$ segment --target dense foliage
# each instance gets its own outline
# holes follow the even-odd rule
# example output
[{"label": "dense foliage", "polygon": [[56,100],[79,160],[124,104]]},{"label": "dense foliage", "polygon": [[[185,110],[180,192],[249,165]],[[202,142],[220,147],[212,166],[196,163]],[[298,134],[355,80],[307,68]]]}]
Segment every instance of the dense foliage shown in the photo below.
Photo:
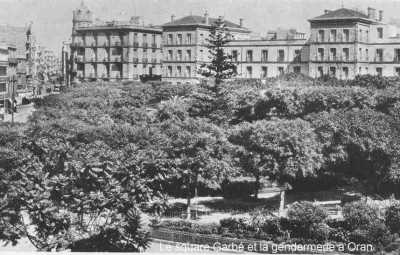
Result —
[{"label": "dense foliage", "polygon": [[[112,83],[82,84],[63,93],[36,100],[36,111],[28,123],[19,125],[0,124],[0,239],[14,243],[26,235],[39,249],[48,250],[57,249],[90,250],[99,243],[97,251],[137,251],[146,248],[148,240],[146,231],[140,219],[144,208],[156,208],[149,205],[178,190],[186,197],[189,215],[191,200],[199,190],[223,190],[225,197],[248,197],[249,193],[257,194],[263,181],[294,184],[299,180],[328,177],[344,182],[351,178],[373,193],[399,193],[400,105],[399,79],[391,78],[361,76],[352,81],[339,81],[326,77],[317,80],[293,73],[265,81],[249,80],[209,83],[197,86],[162,83]],[[260,220],[266,224],[249,230],[254,235],[285,240],[289,237],[301,238],[299,233],[306,231],[305,238],[313,240],[354,240],[358,242],[376,240],[382,245],[389,241],[381,237],[391,232],[398,232],[398,207],[389,208],[385,221],[359,203],[345,208],[345,223],[329,223],[318,209],[308,204],[293,206],[289,219]],[[233,181],[235,177],[252,177],[256,185],[244,185],[237,191],[226,179]],[[228,223],[224,222],[220,232],[233,235]],[[304,214],[321,220],[311,222],[303,218]]]}]

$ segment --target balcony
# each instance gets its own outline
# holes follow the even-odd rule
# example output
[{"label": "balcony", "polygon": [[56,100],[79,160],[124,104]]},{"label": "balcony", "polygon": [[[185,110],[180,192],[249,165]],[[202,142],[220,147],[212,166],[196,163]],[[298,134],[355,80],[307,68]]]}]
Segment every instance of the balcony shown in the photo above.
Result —
[{"label": "balcony", "polygon": [[157,59],[156,58],[152,58],[151,61],[151,63],[156,64],[157,63]]},{"label": "balcony", "polygon": [[138,46],[139,48],[139,43],[137,42],[133,42],[133,47],[137,48]]},{"label": "balcony", "polygon": [[393,61],[399,63],[400,61],[400,56],[395,56]]},{"label": "balcony", "polygon": [[147,58],[143,58],[142,61],[143,64],[147,64],[148,63],[148,59]]},{"label": "balcony", "polygon": [[284,57],[278,57],[277,60],[277,62],[284,62],[285,61]]},{"label": "balcony", "polygon": [[139,62],[138,58],[133,58],[133,63],[136,64]]},{"label": "balcony", "polygon": [[383,57],[381,56],[376,57],[374,58],[374,62],[383,62]]},{"label": "balcony", "polygon": [[94,57],[85,57],[85,62],[95,62],[96,60],[96,58]]},{"label": "balcony", "polygon": [[122,45],[120,41],[116,41],[112,43],[112,46],[119,47]]},{"label": "balcony", "polygon": [[142,46],[144,48],[148,48],[148,43],[143,43]]},{"label": "balcony", "polygon": [[293,62],[299,63],[300,61],[301,63],[301,56],[295,56],[293,60]]},{"label": "balcony", "polygon": [[157,49],[157,44],[153,43],[151,44],[151,48],[155,49],[156,47]]},{"label": "balcony", "polygon": [[73,42],[72,44],[71,42],[71,47],[83,47],[83,45],[84,47],[83,42]]},{"label": "balcony", "polygon": [[79,63],[82,63],[84,58],[84,56],[78,55],[77,57],[76,55],[75,61]]},{"label": "balcony", "polygon": [[109,62],[108,57],[104,57],[102,60],[102,62],[108,62],[108,60]]},{"label": "balcony", "polygon": [[101,45],[104,47],[109,47],[109,43],[107,42],[103,42]]},{"label": "balcony", "polygon": [[111,59],[115,62],[121,62],[121,56],[112,56]]}]

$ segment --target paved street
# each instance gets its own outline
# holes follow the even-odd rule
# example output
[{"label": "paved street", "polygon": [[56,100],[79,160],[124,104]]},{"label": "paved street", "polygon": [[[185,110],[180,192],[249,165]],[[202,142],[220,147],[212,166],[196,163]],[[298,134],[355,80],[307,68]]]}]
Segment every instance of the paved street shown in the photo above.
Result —
[{"label": "paved street", "polygon": [[[24,123],[28,121],[29,115],[30,117],[32,113],[34,110],[34,106],[32,102],[31,104],[25,105],[18,105],[16,114],[15,112],[14,115],[14,122],[19,123]],[[10,114],[6,114],[4,120],[4,121],[9,122],[11,122],[12,118],[12,115]]]}]

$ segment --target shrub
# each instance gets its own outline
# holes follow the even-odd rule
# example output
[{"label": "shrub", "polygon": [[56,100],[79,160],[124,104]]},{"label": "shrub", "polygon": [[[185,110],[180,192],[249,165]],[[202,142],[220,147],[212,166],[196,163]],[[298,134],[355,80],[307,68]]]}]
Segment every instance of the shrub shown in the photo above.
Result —
[{"label": "shrub", "polygon": [[288,218],[291,220],[302,222],[302,223],[311,225],[312,224],[318,224],[322,223],[327,219],[328,215],[326,211],[322,208],[319,206],[313,204],[313,203],[307,201],[304,201],[300,202],[296,202],[291,205],[288,210]]},{"label": "shrub", "polygon": [[386,224],[390,229],[392,233],[400,233],[400,202],[389,207],[386,212],[385,216],[385,220]]},{"label": "shrub", "polygon": [[358,201],[346,204],[343,208],[343,216],[347,224],[347,226],[350,230],[354,230],[361,227],[365,227],[371,225],[379,219],[378,215],[379,216],[377,208],[375,208],[367,204],[363,201]]},{"label": "shrub", "polygon": [[254,192],[255,182],[247,181],[225,181],[221,184],[222,196],[227,199],[238,198],[244,199],[242,198],[249,198]]},{"label": "shrub", "polygon": [[377,75],[371,75],[367,74],[369,75],[357,75],[350,83],[350,85],[354,86],[358,86],[368,88],[384,89],[389,87],[391,85],[388,79],[385,77]]},{"label": "shrub", "polygon": [[309,229],[309,234],[310,238],[316,241],[320,242],[324,242],[328,240],[330,236],[331,228],[325,223],[320,223],[316,224],[312,224]]}]

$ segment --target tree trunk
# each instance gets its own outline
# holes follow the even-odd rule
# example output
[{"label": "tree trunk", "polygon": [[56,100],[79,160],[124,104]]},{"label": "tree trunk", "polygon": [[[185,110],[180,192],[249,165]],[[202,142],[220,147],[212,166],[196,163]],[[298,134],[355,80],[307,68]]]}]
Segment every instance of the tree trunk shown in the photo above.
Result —
[{"label": "tree trunk", "polygon": [[[197,198],[198,194],[198,178],[199,174],[197,173],[195,178],[194,189],[194,197],[193,197],[194,199]],[[195,215],[194,216],[196,220],[198,216],[197,212],[197,208],[195,211]]]},{"label": "tree trunk", "polygon": [[284,210],[285,200],[285,192],[283,189],[280,193],[280,200],[279,215],[281,217],[283,217]]},{"label": "tree trunk", "polygon": [[187,209],[186,214],[187,212],[186,219],[189,220],[191,219],[191,196],[190,191],[187,197]]},{"label": "tree trunk", "polygon": [[258,175],[256,175],[255,191],[254,192],[255,199],[258,199],[258,195],[260,186],[260,176]]}]

